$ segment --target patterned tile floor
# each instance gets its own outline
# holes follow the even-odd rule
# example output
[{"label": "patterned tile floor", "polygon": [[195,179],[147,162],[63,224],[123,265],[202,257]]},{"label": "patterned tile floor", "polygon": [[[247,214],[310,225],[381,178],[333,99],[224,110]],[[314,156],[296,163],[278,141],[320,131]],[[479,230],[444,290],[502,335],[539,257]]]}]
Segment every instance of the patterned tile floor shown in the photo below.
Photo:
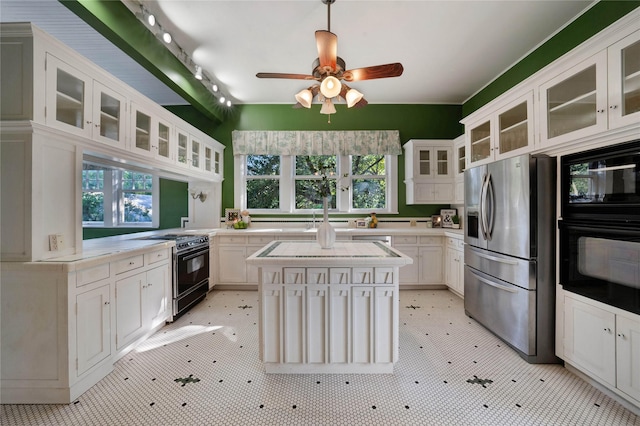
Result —
[{"label": "patterned tile floor", "polygon": [[112,373],[70,405],[1,405],[0,425],[222,425],[640,425],[640,418],[559,365],[529,365],[497,338],[463,313],[463,300],[445,290],[437,291],[402,291],[400,295],[400,358],[392,375],[265,375],[258,359],[257,291],[213,291],[203,302],[177,321],[164,327],[141,346],[118,361]]}]

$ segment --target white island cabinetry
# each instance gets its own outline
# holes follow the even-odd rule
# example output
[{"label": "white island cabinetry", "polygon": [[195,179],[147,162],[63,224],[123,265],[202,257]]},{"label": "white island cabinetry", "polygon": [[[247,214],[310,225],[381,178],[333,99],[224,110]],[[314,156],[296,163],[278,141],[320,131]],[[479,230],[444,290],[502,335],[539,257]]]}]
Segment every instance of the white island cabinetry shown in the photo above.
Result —
[{"label": "white island cabinetry", "polygon": [[260,354],[267,373],[391,373],[398,356],[398,272],[401,267],[412,262],[410,258],[379,242],[337,242],[332,249],[321,249],[316,242],[274,241],[247,259],[248,263],[260,266],[259,296],[260,314],[259,318]]}]

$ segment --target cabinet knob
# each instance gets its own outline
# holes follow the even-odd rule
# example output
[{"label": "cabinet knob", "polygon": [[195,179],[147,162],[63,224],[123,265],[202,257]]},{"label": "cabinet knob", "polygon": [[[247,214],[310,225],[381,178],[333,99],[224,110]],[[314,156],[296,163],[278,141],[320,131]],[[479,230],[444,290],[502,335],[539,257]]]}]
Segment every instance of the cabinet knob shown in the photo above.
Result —
[{"label": "cabinet knob", "polygon": [[625,339],[627,337],[623,334],[625,333],[618,333],[618,335],[617,333],[618,337]]},{"label": "cabinet knob", "polygon": [[147,283],[149,284],[146,286],[150,287],[154,284],[150,283]]},{"label": "cabinet knob", "polygon": [[104,304],[104,305],[108,305],[111,303],[109,301],[105,301]]},{"label": "cabinet knob", "polygon": [[606,111],[604,109],[600,109],[596,111],[599,113],[603,113]]},{"label": "cabinet knob", "polygon": [[132,261],[131,262],[130,260],[129,265],[133,265],[136,263]]},{"label": "cabinet knob", "polygon": [[608,332],[606,333],[611,333],[611,329],[609,328],[604,328],[604,331]]},{"label": "cabinet knob", "polygon": [[617,108],[617,105],[612,105],[608,108],[612,109],[612,110]]}]

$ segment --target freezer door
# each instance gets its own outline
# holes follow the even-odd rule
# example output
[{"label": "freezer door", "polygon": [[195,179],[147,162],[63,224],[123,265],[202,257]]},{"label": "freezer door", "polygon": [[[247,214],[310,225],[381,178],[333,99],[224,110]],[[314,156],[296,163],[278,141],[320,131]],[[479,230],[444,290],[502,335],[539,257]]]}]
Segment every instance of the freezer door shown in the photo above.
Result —
[{"label": "freezer door", "polygon": [[531,241],[532,229],[530,200],[531,196],[530,176],[531,164],[534,160],[528,154],[493,163],[488,165],[488,183],[485,191],[486,195],[481,214],[484,213],[489,232],[487,248],[492,251],[526,259],[533,257],[531,250]]},{"label": "freezer door", "polygon": [[464,186],[465,190],[465,209],[466,219],[464,228],[465,230],[465,243],[478,247],[487,248],[487,241],[485,237],[485,230],[481,228],[482,224],[481,219],[481,198],[483,194],[484,183],[487,175],[487,169],[486,164],[465,170],[464,175],[465,182]]},{"label": "freezer door", "polygon": [[487,250],[480,249],[465,245],[464,250],[464,256],[465,264],[475,269],[504,281],[511,283],[528,290],[535,290],[537,286],[537,262],[534,260],[527,260],[492,252]]},{"label": "freezer door", "polygon": [[506,342],[527,356],[536,355],[536,311],[535,306],[536,290],[526,290],[482,273],[465,265],[464,282],[464,302],[466,314],[473,318]]}]

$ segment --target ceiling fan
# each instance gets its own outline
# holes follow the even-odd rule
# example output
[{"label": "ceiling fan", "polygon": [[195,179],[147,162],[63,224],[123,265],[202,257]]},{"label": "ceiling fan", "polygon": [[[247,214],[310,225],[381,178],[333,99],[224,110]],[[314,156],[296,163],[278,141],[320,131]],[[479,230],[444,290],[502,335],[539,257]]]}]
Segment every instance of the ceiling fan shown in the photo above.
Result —
[{"label": "ceiling fan", "polygon": [[338,96],[346,100],[348,107],[362,107],[368,103],[360,92],[347,86],[344,82],[351,82],[400,76],[403,72],[403,67],[401,63],[394,63],[347,70],[344,60],[337,55],[337,36],[330,31],[330,6],[336,0],[320,0],[327,5],[328,13],[328,29],[315,31],[318,54],[318,58],[313,62],[311,74],[273,73],[260,72],[255,75],[259,78],[268,78],[314,80],[319,82],[300,92],[294,96],[298,102],[293,108],[300,107],[310,108],[314,96],[321,95],[318,99],[324,103],[320,113],[327,114],[335,113],[335,108],[330,100]]}]

